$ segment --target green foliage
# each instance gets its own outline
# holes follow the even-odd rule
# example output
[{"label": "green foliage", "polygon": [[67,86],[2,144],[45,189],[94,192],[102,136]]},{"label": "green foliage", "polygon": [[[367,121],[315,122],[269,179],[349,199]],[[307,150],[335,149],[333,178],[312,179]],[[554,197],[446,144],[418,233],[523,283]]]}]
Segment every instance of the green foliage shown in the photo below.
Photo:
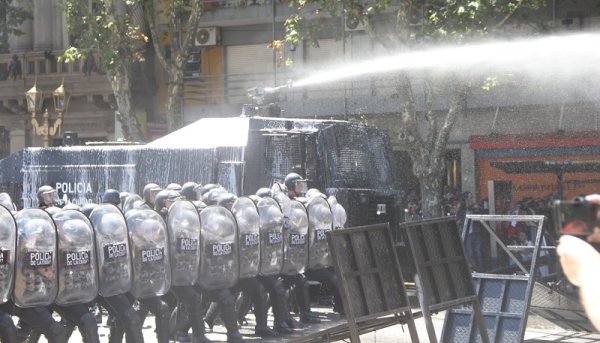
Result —
[{"label": "green foliage", "polygon": [[65,7],[71,47],[65,53],[63,57],[65,62],[84,57],[93,50],[98,51],[100,66],[112,76],[119,64],[144,61],[143,51],[148,39],[139,26],[140,24],[133,21],[136,6],[140,5],[139,1],[133,0],[124,1],[119,4],[115,1],[92,0],[90,5],[87,1],[75,0],[62,0],[61,5]]},{"label": "green foliage", "polygon": [[8,36],[13,35],[18,36],[25,33],[18,28],[25,20],[32,19],[32,3],[29,3],[23,0],[0,0],[0,32],[3,32],[7,34],[0,35],[0,51],[7,52],[9,48],[8,43]]},{"label": "green foliage", "polygon": [[459,42],[479,38],[488,35],[509,22],[517,22],[531,10],[539,9],[546,1],[539,0],[435,0],[307,0],[292,0],[291,6],[298,8],[300,14],[290,17],[286,22],[286,41],[297,45],[301,40],[314,39],[314,31],[311,27],[318,22],[317,18],[345,17],[345,23],[356,24],[360,23],[373,38],[385,35],[386,39],[390,39],[390,32],[394,32],[397,43],[410,45],[423,40],[430,42],[450,41]]}]

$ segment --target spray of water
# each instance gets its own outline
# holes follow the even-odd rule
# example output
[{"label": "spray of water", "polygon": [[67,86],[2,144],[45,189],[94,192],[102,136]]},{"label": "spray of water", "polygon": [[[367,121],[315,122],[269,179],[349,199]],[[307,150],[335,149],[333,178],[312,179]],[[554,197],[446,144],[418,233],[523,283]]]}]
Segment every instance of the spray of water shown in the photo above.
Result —
[{"label": "spray of water", "polygon": [[350,63],[338,64],[330,68],[326,68],[293,83],[293,87],[302,87],[326,83],[363,76],[402,71],[414,71],[425,70],[433,72],[467,72],[471,75],[479,73],[519,73],[537,78],[550,76],[554,78],[573,77],[580,75],[600,74],[600,33],[586,33],[584,34],[550,36],[535,38],[456,46],[448,46],[394,54],[388,56]]}]

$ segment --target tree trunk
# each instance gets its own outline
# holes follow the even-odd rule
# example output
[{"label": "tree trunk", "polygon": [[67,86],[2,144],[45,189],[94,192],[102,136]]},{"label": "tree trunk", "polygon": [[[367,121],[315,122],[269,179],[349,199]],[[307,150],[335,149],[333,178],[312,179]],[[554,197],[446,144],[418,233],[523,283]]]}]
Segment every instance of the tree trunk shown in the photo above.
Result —
[{"label": "tree trunk", "polygon": [[182,117],[184,82],[184,74],[182,69],[179,69],[173,66],[170,73],[171,78],[168,87],[168,96],[166,105],[167,121],[169,133],[180,128],[182,124]]},{"label": "tree trunk", "polygon": [[[436,173],[418,176],[420,186],[421,198],[421,209],[424,218],[433,218],[442,216],[441,202],[442,196],[442,174],[436,172]],[[444,166],[440,165],[441,166],[431,167],[439,170],[443,170]]]},{"label": "tree trunk", "polygon": [[145,141],[145,136],[141,128],[141,126],[131,107],[131,84],[130,80],[129,69],[127,65],[121,64],[116,68],[114,76],[109,76],[112,88],[116,98],[118,110],[117,119],[120,123],[122,127],[124,137],[127,141],[140,142]]}]

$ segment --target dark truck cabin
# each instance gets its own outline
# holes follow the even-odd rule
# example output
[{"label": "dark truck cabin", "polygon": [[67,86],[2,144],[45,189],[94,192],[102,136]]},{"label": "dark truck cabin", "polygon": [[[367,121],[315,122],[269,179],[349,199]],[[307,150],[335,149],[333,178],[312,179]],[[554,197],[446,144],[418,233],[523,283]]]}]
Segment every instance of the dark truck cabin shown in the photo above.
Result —
[{"label": "dark truck cabin", "polygon": [[329,195],[334,194],[347,210],[348,218],[347,226],[357,226],[383,222],[389,222],[392,228],[399,222],[399,206],[401,193],[393,188],[393,173],[391,169],[391,146],[387,137],[382,131],[359,123],[330,120],[313,120],[252,117],[250,121],[248,141],[246,148],[244,190],[248,192],[270,184],[274,181],[282,181],[289,172],[295,171],[309,179],[309,187],[320,189]]}]

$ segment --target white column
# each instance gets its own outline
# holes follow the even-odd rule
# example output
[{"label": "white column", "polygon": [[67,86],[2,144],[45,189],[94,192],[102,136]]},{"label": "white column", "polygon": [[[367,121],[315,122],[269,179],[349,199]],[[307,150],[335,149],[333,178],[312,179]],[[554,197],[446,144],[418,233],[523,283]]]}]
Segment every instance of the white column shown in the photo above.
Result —
[{"label": "white column", "polygon": [[66,13],[61,7],[58,0],[53,0],[53,10],[54,14],[53,31],[53,50],[63,50],[67,48],[68,44],[68,37],[66,17]]},{"label": "white column", "polygon": [[33,46],[33,50],[36,51],[52,50],[53,46],[54,25],[53,24],[55,18],[53,14],[55,9],[53,5],[54,0],[34,0],[34,9],[33,14],[34,18],[33,29],[34,27]]},{"label": "white column", "polygon": [[[18,36],[12,34],[9,38],[10,52],[13,53],[20,53],[29,51],[32,49],[33,39],[33,20],[28,19],[21,24],[18,29],[24,33]],[[32,0],[25,0],[21,1],[17,1],[13,4],[16,6],[19,6],[23,8],[32,8]]]},{"label": "white column", "polygon": [[26,147],[26,132],[24,128],[25,122],[21,121],[23,124],[23,128],[14,128],[14,127],[10,129],[9,137],[10,143],[10,152],[11,154],[23,149]]}]

